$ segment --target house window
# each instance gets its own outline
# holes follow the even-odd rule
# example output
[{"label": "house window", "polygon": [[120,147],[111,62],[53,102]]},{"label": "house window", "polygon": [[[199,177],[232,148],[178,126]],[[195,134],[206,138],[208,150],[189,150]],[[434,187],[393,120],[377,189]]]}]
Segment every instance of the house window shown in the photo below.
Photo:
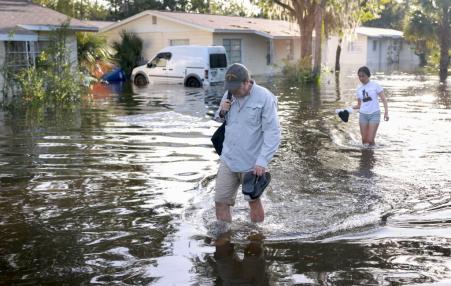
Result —
[{"label": "house window", "polygon": [[241,48],[242,44],[241,43],[241,39],[223,39],[223,45],[226,51],[229,61],[229,63],[241,63],[242,61],[242,55]]},{"label": "house window", "polygon": [[170,40],[169,41],[169,45],[172,46],[185,45],[189,45],[189,39],[172,39]]},{"label": "house window", "polygon": [[15,71],[35,65],[36,59],[40,52],[45,46],[48,42],[37,42],[15,41],[5,41],[5,66],[6,66],[13,71]]},{"label": "house window", "polygon": [[373,40],[373,51],[376,51],[377,49],[377,41],[375,40]]},{"label": "house window", "polygon": [[157,17],[156,16],[152,16],[152,24],[155,25],[157,24]]}]

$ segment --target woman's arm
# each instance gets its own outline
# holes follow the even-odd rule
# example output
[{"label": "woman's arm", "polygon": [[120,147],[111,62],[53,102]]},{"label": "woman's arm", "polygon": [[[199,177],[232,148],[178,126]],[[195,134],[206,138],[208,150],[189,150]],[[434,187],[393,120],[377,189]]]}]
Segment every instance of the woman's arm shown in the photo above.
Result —
[{"label": "woman's arm", "polygon": [[388,111],[388,107],[387,100],[385,96],[383,90],[382,92],[377,95],[381,98],[381,99],[383,103],[385,112],[384,115],[384,120],[387,121],[389,120]]},{"label": "woman's arm", "polygon": [[352,109],[358,109],[356,110],[360,109],[361,105],[361,99],[359,98],[357,98],[357,105],[352,106]]}]

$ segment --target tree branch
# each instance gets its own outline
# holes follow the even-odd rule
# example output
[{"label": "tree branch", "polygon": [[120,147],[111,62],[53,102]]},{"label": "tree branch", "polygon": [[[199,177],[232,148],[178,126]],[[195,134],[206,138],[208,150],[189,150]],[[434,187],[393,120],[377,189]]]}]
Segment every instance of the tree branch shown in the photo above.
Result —
[{"label": "tree branch", "polygon": [[296,15],[296,11],[291,7],[288,5],[284,3],[279,0],[273,0],[274,2],[275,3],[285,9],[289,11],[291,14]]}]

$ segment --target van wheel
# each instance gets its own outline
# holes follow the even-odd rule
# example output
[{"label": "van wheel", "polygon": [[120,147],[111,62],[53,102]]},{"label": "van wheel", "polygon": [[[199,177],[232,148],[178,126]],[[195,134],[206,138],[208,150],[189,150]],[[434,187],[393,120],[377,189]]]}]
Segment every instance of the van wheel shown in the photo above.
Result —
[{"label": "van wheel", "polygon": [[135,76],[134,80],[134,84],[139,86],[146,85],[148,83],[147,80],[144,75],[140,74],[139,74]]},{"label": "van wheel", "polygon": [[199,80],[193,77],[191,77],[187,79],[186,84],[187,87],[201,87],[201,84]]}]

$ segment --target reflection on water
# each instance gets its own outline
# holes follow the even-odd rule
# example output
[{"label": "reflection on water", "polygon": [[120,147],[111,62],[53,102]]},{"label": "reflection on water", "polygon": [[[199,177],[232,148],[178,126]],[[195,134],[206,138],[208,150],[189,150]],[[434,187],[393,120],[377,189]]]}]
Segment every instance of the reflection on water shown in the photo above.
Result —
[{"label": "reflection on water", "polygon": [[269,278],[267,272],[267,268],[263,243],[261,240],[251,240],[243,247],[242,259],[238,254],[236,245],[230,241],[228,237],[223,237],[229,234],[224,234],[216,240],[215,245],[214,260],[213,267],[217,269],[219,281],[224,285],[269,285]]},{"label": "reflection on water", "polygon": [[[451,96],[448,87],[437,84],[436,78],[403,74],[374,76],[385,89],[389,99],[390,121],[380,123],[376,148],[361,147],[357,113],[352,115],[348,123],[340,121],[333,110],[354,103],[354,88],[358,83],[355,75],[343,76],[337,82],[334,74],[324,74],[320,87],[291,87],[276,79],[260,81],[278,96],[283,139],[280,149],[271,165],[273,180],[263,197],[267,218],[263,224],[255,225],[249,222],[247,204],[239,198],[234,209],[230,240],[219,246],[207,237],[207,227],[214,221],[213,192],[218,156],[214,152],[209,138],[219,124],[210,120],[222,96],[221,86],[204,89],[190,89],[179,86],[150,85],[144,89],[128,85],[94,87],[92,105],[60,114],[47,114],[33,121],[25,115],[0,113],[0,284],[27,284],[233,285],[239,282],[257,285],[394,285],[450,281],[451,200],[450,159]],[[260,231],[265,237],[263,242],[248,242],[247,237],[252,231]]]}]

